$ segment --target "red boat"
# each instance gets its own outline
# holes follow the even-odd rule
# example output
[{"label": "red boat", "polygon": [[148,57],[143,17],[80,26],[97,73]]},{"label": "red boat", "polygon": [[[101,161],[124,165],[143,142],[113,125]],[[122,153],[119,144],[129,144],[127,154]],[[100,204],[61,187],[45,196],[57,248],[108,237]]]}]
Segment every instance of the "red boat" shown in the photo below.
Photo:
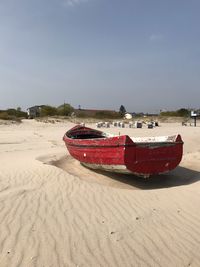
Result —
[{"label": "red boat", "polygon": [[131,138],[127,135],[112,136],[112,135],[104,133],[98,130],[89,128],[84,126],[78,125],[69,130],[64,136],[63,139],[68,150],[72,157],[73,157],[89,168],[106,170],[107,171],[123,173],[131,173],[139,176],[148,177],[151,175],[159,174],[167,172],[175,168],[181,162],[183,151],[183,142],[180,135],[153,137]]}]

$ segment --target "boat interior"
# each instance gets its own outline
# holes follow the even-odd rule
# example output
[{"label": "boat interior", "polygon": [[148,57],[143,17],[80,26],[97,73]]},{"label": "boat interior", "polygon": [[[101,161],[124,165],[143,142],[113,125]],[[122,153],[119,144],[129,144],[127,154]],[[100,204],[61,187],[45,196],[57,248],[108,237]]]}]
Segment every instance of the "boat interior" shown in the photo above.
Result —
[{"label": "boat interior", "polygon": [[[110,138],[116,136],[116,135],[104,133],[104,132],[98,130],[85,127],[75,127],[75,128],[66,133],[66,135],[68,138],[75,139],[91,139]],[[145,143],[175,143],[178,135],[172,135],[170,136],[163,136],[143,137],[130,137],[133,142],[136,143],[140,144]]]},{"label": "boat interior", "polygon": [[68,133],[67,132],[67,137],[71,138],[72,139],[93,139],[106,138],[107,136],[107,135],[100,131],[91,129],[86,129],[86,127],[83,131],[83,129],[79,130],[75,130]]}]

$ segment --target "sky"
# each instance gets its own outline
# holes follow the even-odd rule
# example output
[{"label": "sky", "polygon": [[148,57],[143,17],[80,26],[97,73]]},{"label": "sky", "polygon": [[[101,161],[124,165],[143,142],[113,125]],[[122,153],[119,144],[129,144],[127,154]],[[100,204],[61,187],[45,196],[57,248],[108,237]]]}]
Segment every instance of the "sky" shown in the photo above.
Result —
[{"label": "sky", "polygon": [[58,106],[64,103],[69,103],[76,108],[80,105],[82,108],[119,110],[120,105],[124,105],[127,111],[134,112],[144,112],[155,113],[162,109],[171,110],[182,108],[200,108],[200,1],[196,0],[43,0],[0,0],[0,109],[20,107],[24,109],[34,105],[46,104]]}]

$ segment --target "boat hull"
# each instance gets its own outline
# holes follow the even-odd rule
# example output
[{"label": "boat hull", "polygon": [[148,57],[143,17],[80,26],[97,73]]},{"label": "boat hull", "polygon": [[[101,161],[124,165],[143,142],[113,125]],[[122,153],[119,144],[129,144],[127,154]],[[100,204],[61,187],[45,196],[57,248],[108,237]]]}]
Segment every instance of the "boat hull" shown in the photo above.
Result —
[{"label": "boat hull", "polygon": [[[136,143],[127,135],[101,138],[77,139],[70,138],[67,133],[63,138],[63,139],[68,150],[71,156],[80,161],[84,165],[90,168],[104,170],[112,172],[125,173],[130,173],[141,176],[146,177],[167,172],[175,168],[180,162],[182,158],[183,148],[183,143],[179,134],[173,141],[151,143],[145,142]],[[97,130],[89,129],[93,132]],[[81,126],[80,128],[80,134],[81,132]]]}]

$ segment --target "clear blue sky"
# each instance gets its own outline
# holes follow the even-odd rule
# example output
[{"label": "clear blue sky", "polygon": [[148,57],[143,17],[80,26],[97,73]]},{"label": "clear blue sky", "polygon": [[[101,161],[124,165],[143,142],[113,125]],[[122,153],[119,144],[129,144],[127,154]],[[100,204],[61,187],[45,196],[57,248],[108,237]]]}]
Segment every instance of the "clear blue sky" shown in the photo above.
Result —
[{"label": "clear blue sky", "polygon": [[83,108],[118,109],[122,103],[130,111],[136,111],[155,112],[163,108],[171,110],[183,107],[200,108],[200,0],[74,0],[0,0],[0,109],[20,106],[24,109],[35,104],[48,104],[56,106],[64,102],[69,103],[75,107],[79,105]]}]

